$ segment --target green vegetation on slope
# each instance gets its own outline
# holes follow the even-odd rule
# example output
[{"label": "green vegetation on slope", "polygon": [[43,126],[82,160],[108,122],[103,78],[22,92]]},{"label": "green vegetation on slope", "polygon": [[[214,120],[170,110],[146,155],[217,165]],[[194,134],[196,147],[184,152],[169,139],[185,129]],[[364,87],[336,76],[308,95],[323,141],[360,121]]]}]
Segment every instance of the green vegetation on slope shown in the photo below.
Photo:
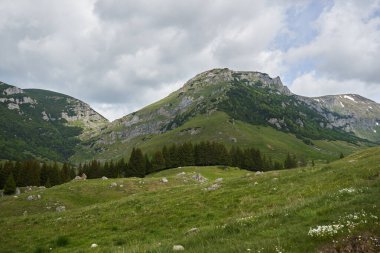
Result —
[{"label": "green vegetation on slope", "polygon": [[[380,235],[379,219],[380,215],[380,166],[379,162],[380,148],[373,148],[352,155],[323,167],[303,168],[257,174],[234,168],[225,169],[216,167],[187,167],[163,171],[145,178],[75,181],[48,189],[39,189],[34,192],[21,194],[18,198],[8,197],[0,199],[0,225],[2,233],[0,240],[2,252],[44,252],[52,248],[53,252],[171,252],[174,244],[182,244],[187,252],[248,252],[277,252],[315,252],[322,247],[347,236],[368,233]],[[339,229],[323,236],[318,231],[318,226],[332,227],[339,224]],[[218,189],[211,191],[203,190],[215,184],[216,178],[224,178]],[[198,172],[209,180],[205,183],[200,183],[192,178]],[[27,201],[26,197],[31,194],[41,194],[41,200]],[[67,211],[58,213],[53,210],[63,204]],[[186,233],[194,227],[199,229],[192,233]],[[98,244],[98,248],[90,249],[92,243]],[[169,180],[166,184],[161,181],[164,176]]]},{"label": "green vegetation on slope", "polygon": [[178,144],[187,142],[198,143],[202,141],[213,141],[222,143],[228,147],[237,146],[241,148],[249,148],[253,147],[259,149],[266,155],[272,157],[274,160],[283,161],[288,153],[296,154],[298,158],[332,161],[338,158],[341,151],[346,155],[364,147],[342,141],[333,141],[323,140],[313,141],[313,145],[308,145],[303,141],[292,134],[282,132],[268,126],[259,126],[232,119],[224,112],[215,112],[210,115],[199,115],[190,119],[183,125],[170,131],[157,135],[147,135],[132,139],[128,143],[118,142],[111,146],[103,145],[101,153],[97,153],[93,150],[82,146],[77,148],[77,153],[70,159],[74,162],[79,162],[85,160],[92,160],[94,157],[98,159],[119,159],[123,157],[128,159],[133,147],[139,147],[146,153],[151,155],[165,145]]},{"label": "green vegetation on slope", "polygon": [[234,118],[246,122],[267,126],[273,126],[268,123],[268,119],[276,119],[283,122],[280,130],[293,133],[300,139],[310,142],[309,138],[315,140],[325,139],[330,140],[341,140],[356,143],[361,139],[353,135],[353,133],[348,133],[340,129],[332,129],[321,127],[321,124],[326,126],[329,121],[318,112],[310,108],[309,106],[292,96],[276,93],[268,88],[260,88],[260,82],[253,86],[248,86],[236,81],[233,88],[227,92],[228,99],[219,104],[218,108],[225,112]]},{"label": "green vegetation on slope", "polygon": [[[63,161],[70,157],[73,153],[74,148],[79,141],[77,137],[82,131],[80,127],[70,127],[65,125],[65,120],[62,121],[48,122],[42,119],[42,115],[40,110],[40,115],[34,117],[28,114],[20,115],[16,110],[10,110],[5,106],[0,104],[0,113],[1,117],[0,126],[0,150],[2,151],[0,154],[0,159],[23,160],[33,158],[47,158],[52,160]],[[24,105],[19,106],[24,109]]]},{"label": "green vegetation on slope", "polygon": [[[0,124],[0,159],[18,160],[35,159],[44,160],[67,161],[69,157],[73,155],[75,146],[80,142],[79,135],[95,126],[103,124],[108,121],[95,112],[85,104],[78,100],[69,96],[51,91],[36,89],[27,89],[23,90],[0,82],[0,115],[1,119]],[[70,123],[65,119],[73,119]]]}]

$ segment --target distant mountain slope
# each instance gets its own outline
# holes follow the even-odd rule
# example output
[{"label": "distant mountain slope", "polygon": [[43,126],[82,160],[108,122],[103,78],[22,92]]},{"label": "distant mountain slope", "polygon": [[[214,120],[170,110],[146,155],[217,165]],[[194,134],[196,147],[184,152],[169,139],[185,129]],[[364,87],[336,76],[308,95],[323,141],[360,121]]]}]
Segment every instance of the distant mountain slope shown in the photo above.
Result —
[{"label": "distant mountain slope", "polygon": [[[268,153],[272,153],[273,149],[282,154],[293,150],[302,155],[307,155],[309,149],[313,149],[316,157],[332,158],[341,152],[345,152],[348,146],[358,146],[371,142],[380,141],[380,105],[368,100],[359,103],[350,99],[353,95],[331,96],[337,99],[343,98],[347,100],[339,102],[346,104],[345,111],[336,109],[336,102],[330,102],[326,97],[318,98],[309,98],[292,94],[287,87],[283,85],[279,77],[271,78],[266,74],[258,72],[233,71],[228,69],[214,69],[199,74],[187,82],[182,88],[163,99],[138,111],[128,115],[111,123],[96,136],[86,139],[73,157],[72,161],[78,161],[92,157],[107,159],[115,157],[127,156],[133,146],[140,146],[152,150],[156,148],[173,142],[177,143],[190,140],[197,142],[205,140],[219,140],[228,145],[254,145],[261,148],[265,148]],[[274,132],[279,131],[284,135],[281,141],[268,137],[266,143],[258,145],[252,134],[257,126],[271,127]],[[234,125],[237,121],[246,126],[242,129],[230,128],[226,127],[229,123]],[[330,144],[335,141],[340,141],[341,149],[332,148]],[[206,119],[202,124],[196,124],[198,117],[211,119],[208,124]],[[274,143],[283,142],[277,148],[273,148]],[[217,117],[222,112],[227,116]],[[182,128],[190,124],[192,128]],[[373,110],[369,113],[365,108]],[[354,105],[364,107],[359,109]],[[237,138],[238,135],[246,137]],[[302,145],[297,145],[301,141]]]},{"label": "distant mountain slope", "polygon": [[96,112],[88,105],[72,97],[58,93],[44,90],[32,89],[22,89],[0,82],[0,114],[1,118],[0,125],[0,159],[26,159],[34,157],[44,159],[63,161],[72,156],[74,147],[78,144],[80,135],[98,128],[104,125],[108,122],[105,118]]},{"label": "distant mountain slope", "polygon": [[[380,142],[380,104],[356,94],[343,94],[341,95],[334,95],[311,98],[302,98],[307,104],[320,113],[322,113],[328,120],[331,125],[342,129],[347,132],[353,132],[356,136],[376,142]],[[323,111],[327,111],[327,113],[323,114]]]}]

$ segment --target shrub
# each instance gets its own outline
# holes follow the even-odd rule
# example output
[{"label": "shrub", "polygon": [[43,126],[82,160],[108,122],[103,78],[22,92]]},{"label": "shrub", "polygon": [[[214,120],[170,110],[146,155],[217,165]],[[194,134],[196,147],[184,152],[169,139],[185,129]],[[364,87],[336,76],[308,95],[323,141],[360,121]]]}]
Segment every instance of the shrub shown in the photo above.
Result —
[{"label": "shrub", "polygon": [[64,247],[69,244],[69,238],[65,236],[59,236],[56,241],[56,245],[59,247]]},{"label": "shrub", "polygon": [[6,182],[4,186],[4,194],[9,195],[14,194],[16,190],[16,185],[12,172],[8,177]]}]

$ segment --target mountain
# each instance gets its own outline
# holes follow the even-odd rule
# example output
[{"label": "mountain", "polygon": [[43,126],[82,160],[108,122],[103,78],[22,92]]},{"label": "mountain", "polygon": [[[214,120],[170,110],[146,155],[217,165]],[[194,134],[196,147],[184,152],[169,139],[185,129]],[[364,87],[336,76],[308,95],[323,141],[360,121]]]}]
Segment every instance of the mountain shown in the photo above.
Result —
[{"label": "mountain", "polygon": [[308,158],[332,159],[337,157],[340,152],[349,153],[358,148],[380,141],[380,105],[367,99],[352,94],[311,98],[296,95],[283,85],[279,77],[272,78],[262,72],[235,71],[226,69],[213,69],[197,75],[184,84],[182,88],[163,99],[136,112],[130,114],[109,124],[97,135],[84,139],[71,161],[78,161],[95,158],[102,159],[119,158],[130,154],[132,147],[140,147],[149,152],[166,145],[188,141],[196,142],[210,140],[222,142],[229,146],[238,145],[244,147],[253,146],[272,156],[282,158],[289,152]]},{"label": "mountain", "polygon": [[1,117],[0,126],[0,159],[12,159],[16,160],[34,158],[49,159],[59,161],[64,161],[73,155],[74,147],[80,142],[80,138],[93,131],[105,125],[108,121],[85,103],[72,97],[51,91],[35,89],[23,89],[0,82],[0,113]]}]

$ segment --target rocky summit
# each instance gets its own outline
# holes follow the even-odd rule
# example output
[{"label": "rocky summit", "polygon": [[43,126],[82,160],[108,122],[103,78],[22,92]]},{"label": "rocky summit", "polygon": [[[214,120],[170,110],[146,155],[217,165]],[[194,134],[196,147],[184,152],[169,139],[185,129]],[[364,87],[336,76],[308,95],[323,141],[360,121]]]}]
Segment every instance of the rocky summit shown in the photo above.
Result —
[{"label": "rocky summit", "polygon": [[271,132],[276,131],[281,133],[276,138],[280,139],[281,145],[276,145],[273,141],[263,140],[259,146],[270,153],[274,149],[279,150],[286,154],[285,146],[293,145],[298,140],[309,146],[310,152],[331,152],[325,145],[315,145],[320,141],[342,141],[349,144],[368,143],[380,141],[380,105],[374,102],[356,95],[340,95],[311,98],[293,94],[281,81],[279,77],[272,78],[268,74],[250,71],[236,71],[225,68],[223,69],[213,69],[199,74],[187,81],[182,87],[165,98],[136,112],[130,114],[109,124],[96,135],[93,135],[82,143],[80,152],[74,155],[73,159],[78,161],[86,157],[109,158],[112,154],[120,156],[127,156],[133,146],[140,146],[152,151],[158,146],[186,141],[218,140],[228,145],[237,144],[258,146],[254,141],[243,140],[254,135],[253,131],[261,136],[263,128],[254,130],[254,126],[260,126]]}]

